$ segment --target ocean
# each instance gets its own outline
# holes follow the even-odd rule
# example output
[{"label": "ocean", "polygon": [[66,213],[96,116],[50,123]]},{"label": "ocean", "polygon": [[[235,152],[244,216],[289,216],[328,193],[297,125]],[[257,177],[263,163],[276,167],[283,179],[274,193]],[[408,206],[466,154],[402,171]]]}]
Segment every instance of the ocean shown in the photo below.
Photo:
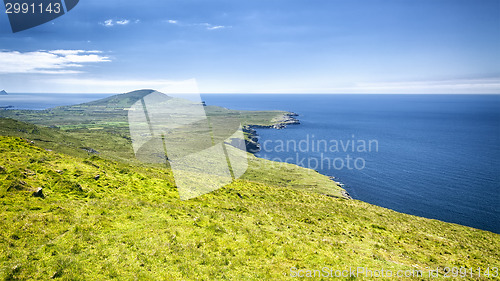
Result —
[{"label": "ocean", "polygon": [[[277,161],[288,162],[314,169],[339,181],[353,198],[404,213],[460,224],[500,233],[500,106],[500,95],[283,95],[253,95],[249,94],[227,95],[209,94],[201,97],[208,104],[243,110],[279,110],[292,111],[299,114],[300,125],[291,125],[283,130],[257,128],[262,149],[256,156]],[[44,109],[56,106],[81,103],[105,97],[110,95],[52,95],[29,95],[0,96],[0,107],[11,105],[19,109]]]},{"label": "ocean", "polygon": [[46,93],[42,94],[28,93],[30,94],[18,93],[12,93],[7,95],[0,95],[0,108],[11,107],[10,109],[42,110],[54,107],[78,104],[88,102],[107,97],[113,94],[52,94]]}]

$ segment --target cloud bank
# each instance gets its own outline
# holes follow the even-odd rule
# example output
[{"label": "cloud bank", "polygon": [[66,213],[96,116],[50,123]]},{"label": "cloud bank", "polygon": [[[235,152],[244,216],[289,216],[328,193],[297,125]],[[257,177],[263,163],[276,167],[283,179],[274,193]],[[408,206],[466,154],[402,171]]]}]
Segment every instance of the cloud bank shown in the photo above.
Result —
[{"label": "cloud bank", "polygon": [[75,70],[75,68],[82,68],[85,64],[107,62],[111,61],[109,57],[103,56],[101,51],[71,50],[55,50],[49,51],[42,50],[31,52],[5,51],[0,51],[0,73],[7,74],[29,73],[44,74],[67,74],[82,73],[83,71],[79,70]]}]

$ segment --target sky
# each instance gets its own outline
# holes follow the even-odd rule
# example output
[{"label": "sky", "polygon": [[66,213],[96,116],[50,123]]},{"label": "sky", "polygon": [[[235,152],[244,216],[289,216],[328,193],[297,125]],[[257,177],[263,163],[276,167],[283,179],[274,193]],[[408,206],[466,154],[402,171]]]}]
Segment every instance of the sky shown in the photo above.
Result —
[{"label": "sky", "polygon": [[0,88],[13,93],[121,93],[143,88],[157,89],[189,79],[195,79],[201,93],[491,93],[500,94],[500,1],[496,0],[300,0],[150,0],[134,1],[112,0],[82,0],[73,10],[49,23],[19,33],[12,33],[5,10],[0,9]]}]

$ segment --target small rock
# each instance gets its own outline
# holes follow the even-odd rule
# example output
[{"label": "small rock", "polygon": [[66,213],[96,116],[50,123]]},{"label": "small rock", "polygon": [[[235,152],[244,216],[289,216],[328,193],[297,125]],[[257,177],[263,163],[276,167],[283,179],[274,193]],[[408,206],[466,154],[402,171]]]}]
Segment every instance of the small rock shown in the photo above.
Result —
[{"label": "small rock", "polygon": [[56,170],[55,172],[60,174],[64,172],[61,170]]},{"label": "small rock", "polygon": [[100,175],[97,175],[93,178],[96,180],[98,180],[100,177]]},{"label": "small rock", "polygon": [[345,198],[351,200],[353,199],[347,191],[343,190],[341,192],[344,197]]},{"label": "small rock", "polygon": [[36,175],[36,173],[28,169],[26,169],[25,172],[21,173],[25,176],[32,176]]},{"label": "small rock", "polygon": [[80,148],[87,152],[93,154],[98,154],[100,153],[96,150],[92,148],[86,147],[82,147],[84,148]]},{"label": "small rock", "polygon": [[38,188],[36,192],[33,192],[32,196],[36,197],[43,198],[45,197],[43,193],[43,189],[42,188]]},{"label": "small rock", "polygon": [[51,280],[52,279],[58,278],[62,276],[62,272],[61,271],[57,271],[51,276]]}]

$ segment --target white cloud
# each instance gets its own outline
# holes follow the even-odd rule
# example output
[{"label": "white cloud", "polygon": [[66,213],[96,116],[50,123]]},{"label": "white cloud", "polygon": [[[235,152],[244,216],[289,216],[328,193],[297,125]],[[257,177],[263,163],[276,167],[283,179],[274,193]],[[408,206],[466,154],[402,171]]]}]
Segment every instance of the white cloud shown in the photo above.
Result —
[{"label": "white cloud", "polygon": [[82,71],[75,70],[71,68],[81,68],[87,63],[109,62],[110,61],[109,57],[100,55],[101,51],[69,50],[57,50],[47,51],[42,50],[38,51],[21,53],[16,51],[0,51],[0,73],[29,73],[52,74],[66,74],[81,73]]},{"label": "white cloud", "polygon": [[100,23],[103,25],[107,27],[110,27],[114,25],[113,20],[111,19],[104,21],[104,23]]},{"label": "white cloud", "polygon": [[49,53],[54,54],[67,56],[68,55],[88,54],[98,54],[102,53],[102,51],[96,50],[88,50],[90,51],[82,50],[51,50],[53,51],[48,51]]},{"label": "white cloud", "polygon": [[122,25],[126,25],[131,22],[128,20],[119,20],[115,22],[117,23],[115,24]]},{"label": "white cloud", "polygon": [[[104,26],[107,27],[112,27],[116,25],[129,25],[127,24],[131,23],[132,21],[128,19],[124,19],[118,20],[108,19],[103,22],[99,22],[99,24]],[[133,23],[138,24],[136,23],[140,23],[140,20],[135,20]]]},{"label": "white cloud", "polygon": [[227,27],[223,26],[217,25],[219,26],[210,26],[206,28],[209,30],[213,30],[225,28]]},{"label": "white cloud", "polygon": [[194,24],[196,25],[205,27],[208,30],[215,30],[220,29],[231,28],[231,26],[215,25],[213,25],[209,23],[204,23],[200,24]]},{"label": "white cloud", "polygon": [[[497,78],[467,79],[435,80],[387,82],[383,81],[375,82],[359,82],[355,83],[347,82],[330,82],[330,85],[325,85],[320,87],[316,86],[314,82],[299,79],[295,81],[280,81],[273,83],[266,84],[264,88],[260,87],[256,88],[252,85],[243,85],[243,89],[241,88],[231,89],[235,92],[270,93],[314,93],[337,94],[500,94],[500,77]],[[289,85],[285,88],[281,85]]]},{"label": "white cloud", "polygon": [[446,80],[414,81],[390,82],[364,83],[359,83],[352,88],[357,92],[378,93],[416,93],[414,94],[423,93],[485,93],[500,92],[500,78],[490,78],[488,79],[468,79]]},{"label": "white cloud", "polygon": [[175,25],[183,27],[203,27],[207,29],[208,30],[214,30],[227,28],[231,28],[232,26],[215,25],[208,23],[182,23],[177,20],[169,19],[170,20],[165,20],[164,22]]},{"label": "white cloud", "polygon": [[[415,81],[359,83],[354,83],[338,81],[329,81],[329,85],[325,83],[321,86],[307,78],[301,79],[293,79],[287,78],[270,81],[262,81],[256,84],[254,80],[200,80],[201,93],[277,93],[290,94],[299,93],[352,94],[379,94],[464,94],[500,94],[500,77],[496,78],[433,81]],[[10,92],[39,92],[62,93],[122,93],[140,89],[154,89],[169,94],[174,92],[197,93],[196,89],[187,88],[179,81],[160,79],[130,79],[122,78],[116,79],[112,78],[106,79],[76,77],[70,78],[53,78],[41,77],[37,75],[22,77],[22,81],[10,78],[5,75],[0,75],[0,84]]]}]

